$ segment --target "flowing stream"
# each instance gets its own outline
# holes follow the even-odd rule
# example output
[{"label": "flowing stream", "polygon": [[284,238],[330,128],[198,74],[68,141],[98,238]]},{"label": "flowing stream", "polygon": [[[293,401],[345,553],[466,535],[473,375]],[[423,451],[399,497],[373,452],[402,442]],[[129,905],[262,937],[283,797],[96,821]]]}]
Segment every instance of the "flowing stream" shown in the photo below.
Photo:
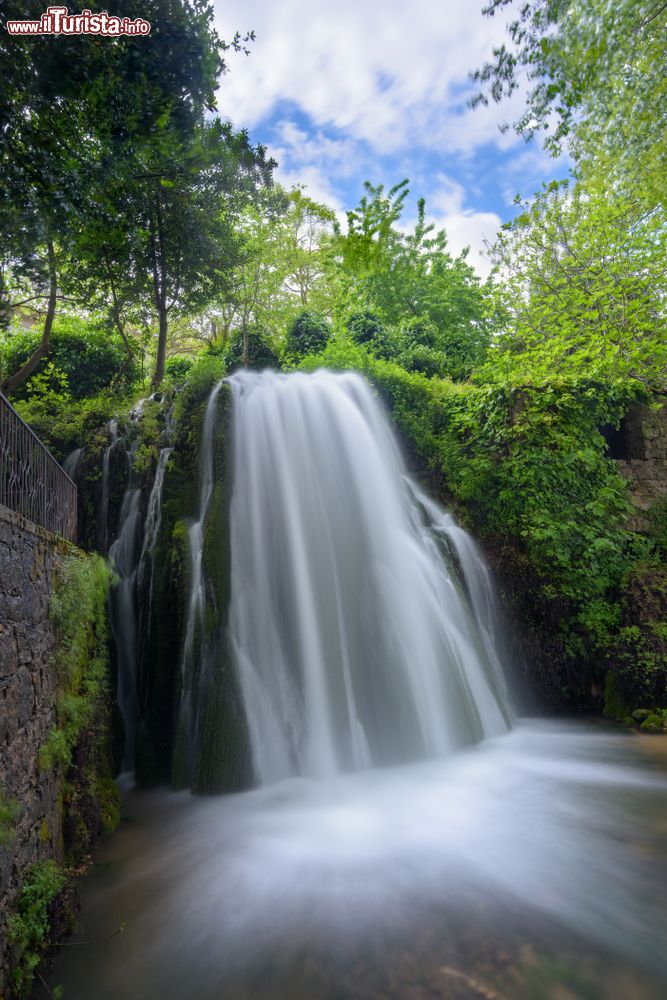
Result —
[{"label": "flowing stream", "polygon": [[[235,673],[255,787],[248,792],[200,799],[187,792],[124,790],[124,823],[102,848],[84,887],[80,933],[57,961],[51,983],[64,985],[66,1000],[354,1000],[425,1000],[429,998],[657,1000],[667,991],[666,900],[667,783],[664,776],[665,741],[591,724],[516,721],[506,691],[508,660],[493,582],[476,544],[407,474],[383,411],[361,376],[320,371],[310,375],[242,372],[232,376],[233,410],[232,496],[227,513],[231,546],[231,604],[220,613]],[[196,730],[203,672],[187,668],[194,656],[215,670],[215,644],[207,649],[204,625],[212,583],[206,576],[203,538],[220,498],[215,486],[218,385],[209,399],[203,425],[199,510],[190,527],[190,588],[181,677],[180,730]],[[159,528],[163,451],[142,548],[134,541],[127,566],[142,567]],[[121,565],[135,503],[129,488],[115,557]]]}]

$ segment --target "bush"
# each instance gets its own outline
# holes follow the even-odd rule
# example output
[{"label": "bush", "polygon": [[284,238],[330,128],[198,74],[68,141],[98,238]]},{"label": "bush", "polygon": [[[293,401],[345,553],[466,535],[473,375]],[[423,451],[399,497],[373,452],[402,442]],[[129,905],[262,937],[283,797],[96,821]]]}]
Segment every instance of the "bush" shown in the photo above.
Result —
[{"label": "bush", "polygon": [[318,314],[305,310],[297,316],[288,332],[286,348],[288,354],[297,357],[301,357],[324,349],[331,336],[331,326],[325,318]]},{"label": "bush", "polygon": [[445,355],[435,349],[424,344],[416,344],[400,354],[399,361],[406,370],[414,372],[419,372],[430,378],[435,377],[443,377],[448,374]]},{"label": "bush", "polygon": [[346,329],[348,334],[354,342],[365,346],[377,357],[388,360],[396,357],[404,345],[403,340],[400,334],[387,328],[371,310],[367,310],[352,314],[346,322]]},{"label": "bush", "polygon": [[[140,373],[136,360],[128,357],[127,351],[120,337],[98,322],[71,316],[55,318],[49,353],[40,363],[33,376],[16,389],[15,399],[24,399],[35,394],[34,380],[49,372],[49,364],[55,366],[53,370],[66,378],[70,394],[76,401],[88,398],[111,386],[120,391],[128,390],[136,381]],[[4,377],[17,371],[32,355],[40,342],[41,330],[14,329],[3,335],[0,341],[0,371]]]},{"label": "bush", "polygon": [[39,758],[42,768],[60,767],[65,771],[71,763],[73,750],[84,728],[91,723],[108,690],[108,648],[107,601],[109,574],[105,561],[96,554],[84,555],[77,552],[66,558],[58,572],[51,600],[50,612],[56,635],[55,665],[59,680],[59,692],[57,702],[57,722],[40,750]]},{"label": "bush", "polygon": [[51,930],[50,910],[51,905],[63,889],[66,878],[54,860],[36,862],[27,872],[19,898],[17,912],[10,916],[7,926],[8,938],[15,950],[17,956],[12,976],[17,996],[27,996],[43,952],[48,943]]},{"label": "bush", "polygon": [[368,344],[378,339],[382,339],[386,332],[385,328],[380,319],[370,309],[365,311],[353,313],[346,322],[345,326],[349,335],[356,343],[363,344]]},{"label": "bush", "polygon": [[174,385],[179,386],[184,382],[192,369],[195,362],[193,358],[186,356],[174,356],[167,359],[165,368],[167,376]]},{"label": "bush", "polygon": [[[248,354],[249,368],[256,370],[262,370],[267,368],[280,369],[280,361],[278,357],[269,345],[265,332],[260,327],[253,327],[247,332],[248,342]],[[227,364],[230,371],[243,367],[243,336],[239,330],[232,342],[227,354]]]}]

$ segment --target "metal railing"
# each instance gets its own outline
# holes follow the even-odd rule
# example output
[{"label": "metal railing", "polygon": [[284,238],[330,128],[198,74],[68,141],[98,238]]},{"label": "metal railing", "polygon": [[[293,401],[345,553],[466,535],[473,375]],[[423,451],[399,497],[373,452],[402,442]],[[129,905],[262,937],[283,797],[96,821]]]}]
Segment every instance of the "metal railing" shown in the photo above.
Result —
[{"label": "metal railing", "polygon": [[77,523],[77,489],[74,483],[31,429],[19,416],[4,395],[0,391],[0,504],[20,514],[49,531],[71,541],[76,541]]}]

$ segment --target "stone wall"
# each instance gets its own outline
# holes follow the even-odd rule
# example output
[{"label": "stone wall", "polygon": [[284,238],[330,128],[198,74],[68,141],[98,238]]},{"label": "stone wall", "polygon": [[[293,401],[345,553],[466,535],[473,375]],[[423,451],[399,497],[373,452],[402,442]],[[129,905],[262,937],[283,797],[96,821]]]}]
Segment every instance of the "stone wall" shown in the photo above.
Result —
[{"label": "stone wall", "polygon": [[633,404],[629,409],[621,425],[623,456],[619,460],[619,471],[629,481],[632,496],[637,512],[633,520],[633,527],[639,530],[646,530],[646,512],[659,500],[667,495],[667,403],[657,410],[643,404]]},{"label": "stone wall", "polygon": [[59,803],[60,782],[53,769],[40,770],[38,758],[39,748],[46,739],[55,720],[56,683],[52,663],[54,636],[49,619],[49,604],[55,566],[72,547],[0,505],[0,801],[18,803],[18,814],[0,840],[0,997],[4,996],[3,971],[7,952],[6,921],[21,886],[23,871],[38,860],[63,857]]}]

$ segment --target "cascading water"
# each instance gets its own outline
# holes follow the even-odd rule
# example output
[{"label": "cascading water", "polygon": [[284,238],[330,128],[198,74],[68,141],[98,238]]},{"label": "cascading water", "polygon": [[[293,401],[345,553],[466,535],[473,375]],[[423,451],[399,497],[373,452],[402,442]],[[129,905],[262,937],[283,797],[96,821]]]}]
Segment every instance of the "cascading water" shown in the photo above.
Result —
[{"label": "cascading water", "polygon": [[[134,819],[108,841],[85,884],[80,941],[104,940],[104,948],[64,948],[54,975],[71,1000],[127,1000],[348,998],[358,1000],[409,996],[474,997],[596,996],[658,1000],[667,984],[664,840],[667,786],[646,745],[658,740],[580,723],[511,722],[501,666],[502,636],[491,577],[472,539],[407,477],[386,420],[361,376],[326,373],[284,375],[239,373],[210,396],[203,423],[199,510],[189,532],[191,590],[182,671],[179,739],[195,788],[206,791],[241,786],[200,777],[236,741],[251,754],[258,788],[244,794],[199,798],[173,791],[127,792],[126,809]],[[145,578],[159,525],[161,485],[167,458],[161,458],[149,504],[141,564]],[[229,477],[226,416],[233,393],[233,470]],[[123,523],[129,537],[132,499],[128,497]],[[125,934],[117,934],[119,915],[128,917]]]},{"label": "cascading water", "polygon": [[172,451],[172,447],[164,447],[160,452],[156,469],[155,477],[148,503],[144,527],[144,539],[138,566],[137,583],[139,591],[148,593],[145,630],[149,631],[151,618],[150,612],[153,600],[154,572],[154,560],[156,547],[160,531],[162,518],[162,494],[167,464]]},{"label": "cascading water", "polygon": [[[418,758],[442,756],[459,747],[507,730],[511,717],[491,629],[488,574],[465,534],[410,484],[384,414],[361,376],[320,371],[313,374],[238,373],[230,379],[234,398],[234,470],[230,518],[232,590],[229,627],[245,711],[256,778],[263,784],[292,775],[322,776]],[[440,548],[435,540],[446,526],[452,546]]]},{"label": "cascading water", "polygon": [[117,689],[117,701],[122,713],[125,727],[125,741],[122,766],[126,769],[133,767],[137,706],[136,676],[137,672],[137,646],[136,581],[141,544],[142,519],[141,514],[141,488],[134,482],[133,467],[133,453],[131,449],[127,454],[128,468],[128,486],[122,501],[119,522],[119,535],[109,548],[109,558],[117,575],[117,581],[110,594],[110,619],[116,647],[118,672]]},{"label": "cascading water", "polygon": [[66,474],[73,480],[76,478],[78,468],[84,448],[77,448],[66,457],[63,463],[63,468]]},{"label": "cascading water", "polygon": [[103,454],[102,467],[102,483],[101,498],[97,534],[99,551],[107,554],[109,546],[109,511],[110,489],[110,469],[111,457],[117,445],[118,439],[118,420],[112,419],[108,425],[110,440]]},{"label": "cascading water", "polygon": [[[205,521],[214,487],[214,468],[213,443],[217,401],[222,383],[218,383],[211,393],[205,411],[202,434],[200,461],[200,492],[198,516],[190,525],[188,531],[188,545],[190,557],[190,587],[186,631],[180,669],[179,714],[177,728],[177,740],[184,751],[183,779],[192,781],[196,748],[198,735],[200,698],[194,689],[195,683],[201,679],[201,662],[193,666],[197,637],[201,640],[204,620],[205,594],[205,585],[203,569],[203,538]],[[200,661],[206,660],[206,651],[202,649],[199,656]]]},{"label": "cascading water", "polygon": [[[116,646],[118,674],[117,687],[117,700],[124,720],[125,736],[123,767],[127,770],[134,768],[135,745],[138,713],[138,683],[140,647],[144,648],[150,626],[153,595],[154,556],[161,524],[162,491],[171,447],[161,449],[144,519],[142,512],[142,490],[134,469],[135,443],[127,452],[127,486],[121,504],[118,535],[109,547],[108,555],[117,578],[110,594],[110,620]],[[117,426],[113,426],[112,444],[105,453],[103,461],[108,477],[109,450],[118,446]],[[133,421],[140,420],[146,400],[141,400],[132,412]],[[102,492],[108,518],[108,484]],[[139,615],[139,594],[144,595],[143,615]]]}]

